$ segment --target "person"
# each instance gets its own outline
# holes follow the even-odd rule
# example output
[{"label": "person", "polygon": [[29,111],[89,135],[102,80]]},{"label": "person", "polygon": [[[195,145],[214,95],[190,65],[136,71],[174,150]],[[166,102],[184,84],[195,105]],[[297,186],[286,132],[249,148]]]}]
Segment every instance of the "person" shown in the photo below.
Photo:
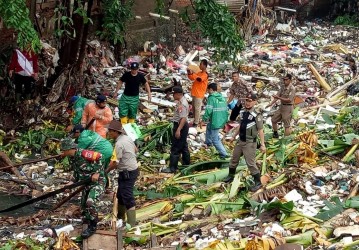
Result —
[{"label": "person", "polygon": [[349,58],[349,66],[351,70],[353,75],[352,74],[352,78],[355,78],[357,75],[357,68],[356,64],[355,59],[351,58]]},{"label": "person", "polygon": [[134,123],[136,118],[139,102],[139,89],[141,85],[144,85],[148,95],[148,101],[151,101],[151,91],[150,86],[143,74],[139,73],[139,63],[133,62],[130,67],[132,71],[128,72],[125,72],[120,79],[117,85],[114,95],[115,96],[121,88],[124,82],[125,84],[125,88],[123,93],[119,101],[119,113],[120,119],[122,124],[130,123]]},{"label": "person", "polygon": [[219,137],[219,130],[224,126],[228,119],[228,114],[226,101],[224,97],[223,97],[221,93],[217,92],[217,83],[212,83],[208,85],[207,90],[209,94],[206,107],[205,112],[202,118],[203,122],[209,121],[206,128],[206,136],[205,145],[209,146],[213,145],[217,150],[221,158],[224,159],[227,157],[227,153]]},{"label": "person", "polygon": [[73,117],[71,121],[71,125],[69,126],[68,130],[71,131],[75,125],[81,124],[82,116],[85,106],[90,102],[92,102],[92,100],[79,96],[72,96],[69,101],[69,107],[72,108],[73,113]]},{"label": "person", "polygon": [[279,99],[281,102],[280,108],[275,112],[271,119],[272,123],[273,133],[273,138],[279,138],[278,129],[278,122],[282,121],[285,129],[284,135],[287,136],[291,134],[291,123],[293,110],[293,106],[295,94],[296,90],[291,81],[292,79],[292,74],[287,74],[283,79],[284,83],[281,87],[277,94],[273,96],[274,100],[266,107],[272,107]]},{"label": "person", "polygon": [[131,138],[125,134],[122,125],[119,121],[113,120],[108,127],[108,136],[112,139],[116,139],[115,147],[111,161],[109,166],[106,170],[107,173],[117,168],[119,172],[118,185],[117,195],[118,203],[118,212],[117,217],[125,222],[125,216],[127,216],[127,223],[133,227],[136,223],[136,212],[135,207],[136,205],[133,193],[133,189],[136,181],[139,174],[138,166],[136,158],[137,148]]},{"label": "person", "polygon": [[249,83],[240,78],[238,72],[234,72],[233,71],[232,76],[233,83],[229,90],[230,95],[227,101],[228,106],[236,97],[237,101],[237,102],[231,112],[230,119],[231,122],[236,121],[237,118],[240,112],[243,107],[245,98],[248,94],[253,93],[253,89],[249,85]]},{"label": "person", "polygon": [[253,93],[248,95],[245,101],[244,107],[245,109],[240,111],[240,125],[236,129],[234,134],[230,141],[234,141],[238,134],[239,138],[233,150],[233,154],[230,160],[229,168],[229,172],[228,176],[224,180],[224,182],[228,183],[233,181],[236,170],[241,156],[243,155],[250,172],[253,177],[254,181],[254,185],[250,187],[250,191],[254,192],[261,188],[260,172],[256,165],[256,161],[257,137],[259,134],[260,142],[260,150],[264,153],[266,149],[264,138],[263,123],[263,119],[261,114],[257,113],[254,107],[257,102],[257,95]]},{"label": "person", "polygon": [[173,128],[173,133],[171,145],[171,149],[169,167],[162,170],[161,172],[168,173],[175,173],[178,168],[178,163],[182,153],[182,165],[190,165],[190,155],[188,147],[187,138],[189,130],[188,120],[189,106],[187,101],[184,95],[182,87],[176,85],[173,89],[173,96],[176,102],[176,105],[174,113],[173,122],[174,123]]},{"label": "person", "polygon": [[103,163],[106,170],[112,156],[113,151],[113,147],[111,143],[106,139],[101,136],[97,133],[93,131],[89,130],[87,130],[80,124],[78,124],[73,127],[72,131],[72,137],[75,138],[75,143],[77,143],[78,148],[87,149],[99,152],[103,155]]},{"label": "person", "polygon": [[83,216],[89,223],[87,228],[81,234],[82,238],[86,239],[96,232],[98,220],[98,214],[97,205],[100,201],[100,196],[104,193],[105,187],[105,183],[104,166],[102,162],[102,156],[99,152],[77,148],[77,145],[73,142],[71,138],[67,137],[61,141],[62,157],[68,156],[70,159],[70,166],[73,167],[75,182],[89,179],[92,181],[84,187],[86,188],[82,191],[81,200],[81,207]]},{"label": "person", "polygon": [[[113,115],[111,110],[107,104],[107,100],[106,96],[102,95],[98,95],[95,101],[96,102],[91,102],[86,105],[84,109],[82,117],[81,123],[85,128],[89,123],[90,125],[88,129],[96,132],[104,138],[106,138],[107,129],[106,127],[113,119]],[[94,118],[94,122],[90,121]]]},{"label": "person", "polygon": [[202,104],[202,101],[205,95],[207,89],[208,81],[208,75],[207,70],[208,62],[206,59],[202,59],[200,63],[200,67],[199,65],[201,71],[197,73],[195,73],[189,69],[187,69],[188,77],[189,79],[193,81],[192,89],[191,92],[192,98],[193,114],[194,116],[193,127],[197,127],[199,123]]},{"label": "person", "polygon": [[11,60],[9,67],[9,76],[10,78],[14,77],[13,81],[15,86],[15,95],[16,101],[20,101],[21,98],[24,98],[28,100],[31,99],[31,94],[33,91],[33,83],[38,80],[38,74],[39,70],[38,61],[38,55],[32,50],[30,45],[23,49],[17,49],[13,52]]}]

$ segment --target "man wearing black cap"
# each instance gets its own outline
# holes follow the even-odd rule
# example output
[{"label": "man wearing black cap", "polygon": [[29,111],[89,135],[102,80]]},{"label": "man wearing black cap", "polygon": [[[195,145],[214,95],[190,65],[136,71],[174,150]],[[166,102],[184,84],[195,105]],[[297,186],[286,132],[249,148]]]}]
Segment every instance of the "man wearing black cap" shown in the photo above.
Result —
[{"label": "man wearing black cap", "polygon": [[225,178],[224,182],[228,183],[233,181],[236,170],[241,156],[243,155],[250,172],[253,177],[254,181],[254,185],[250,187],[250,191],[255,192],[261,187],[260,172],[256,165],[256,160],[255,160],[257,145],[257,135],[259,135],[260,141],[260,150],[264,153],[266,150],[264,138],[263,125],[263,119],[261,114],[256,113],[254,107],[256,103],[257,98],[256,94],[253,93],[248,95],[246,99],[244,104],[245,110],[240,110],[240,126],[238,126],[231,140],[232,142],[239,134],[239,138],[236,144],[230,161],[229,170],[229,175]]},{"label": "man wearing black cap", "polygon": [[117,96],[119,90],[125,82],[125,88],[123,93],[119,101],[119,114],[122,124],[130,123],[134,123],[136,118],[138,108],[139,100],[139,90],[141,85],[144,85],[146,90],[148,94],[148,100],[151,101],[151,91],[150,86],[143,74],[139,73],[139,63],[133,62],[131,65],[131,72],[125,72],[118,83],[115,91],[114,96]]},{"label": "man wearing black cap", "polygon": [[119,121],[113,120],[108,127],[108,136],[112,139],[116,140],[115,146],[109,167],[106,170],[107,173],[113,170],[113,169],[117,169],[119,173],[118,184],[117,196],[118,202],[118,211],[117,218],[124,220],[127,215],[127,223],[133,227],[136,223],[136,214],[135,207],[136,205],[134,196],[133,191],[135,183],[139,174],[138,166],[136,158],[137,148],[131,138],[125,134],[122,125]]},{"label": "man wearing black cap", "polygon": [[98,95],[94,103],[88,103],[85,107],[82,117],[81,123],[85,128],[87,124],[89,124],[92,119],[96,119],[88,129],[96,132],[104,138],[106,138],[107,129],[106,127],[113,119],[113,115],[111,110],[107,104],[107,100],[106,96],[102,95]]},{"label": "man wearing black cap", "polygon": [[167,173],[176,173],[178,166],[178,162],[182,154],[182,165],[190,165],[190,155],[188,147],[187,138],[189,129],[188,120],[189,106],[187,101],[183,94],[183,89],[179,86],[174,86],[173,89],[173,96],[177,104],[175,110],[173,120],[174,124],[170,158],[169,168],[163,169],[162,172]]}]

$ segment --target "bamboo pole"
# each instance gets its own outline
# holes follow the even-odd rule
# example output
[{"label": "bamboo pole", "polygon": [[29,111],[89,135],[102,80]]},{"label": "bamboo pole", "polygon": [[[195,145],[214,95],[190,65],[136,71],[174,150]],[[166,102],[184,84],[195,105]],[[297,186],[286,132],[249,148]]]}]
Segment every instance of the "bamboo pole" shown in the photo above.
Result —
[{"label": "bamboo pole", "polygon": [[113,199],[113,204],[112,217],[111,222],[112,230],[115,231],[116,231],[117,218],[118,208],[118,201],[116,193],[117,194],[115,191]]},{"label": "bamboo pole", "polygon": [[308,65],[309,68],[312,72],[319,83],[323,88],[324,89],[329,92],[330,90],[331,92],[331,87],[325,80],[318,72],[314,66],[310,63]]},{"label": "bamboo pole", "polygon": [[355,77],[343,85],[338,88],[332,92],[328,94],[327,93],[326,99],[329,99],[341,91],[345,89],[350,85],[358,80],[358,76]]}]

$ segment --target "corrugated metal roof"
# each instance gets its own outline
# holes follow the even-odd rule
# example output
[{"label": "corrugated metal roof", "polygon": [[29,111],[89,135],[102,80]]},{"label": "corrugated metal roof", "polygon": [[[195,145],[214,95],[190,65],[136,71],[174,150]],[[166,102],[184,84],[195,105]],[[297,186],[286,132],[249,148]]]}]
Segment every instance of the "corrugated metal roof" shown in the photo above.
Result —
[{"label": "corrugated metal roof", "polygon": [[220,4],[227,5],[230,11],[231,12],[236,13],[240,12],[240,8],[245,5],[245,0],[218,0],[216,1]]}]

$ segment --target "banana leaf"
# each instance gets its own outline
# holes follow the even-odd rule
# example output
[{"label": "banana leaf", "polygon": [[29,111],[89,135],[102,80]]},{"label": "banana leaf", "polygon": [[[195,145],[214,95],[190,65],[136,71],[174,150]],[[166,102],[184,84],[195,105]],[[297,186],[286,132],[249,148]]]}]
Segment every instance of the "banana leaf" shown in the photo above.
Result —
[{"label": "banana leaf", "polygon": [[180,167],[180,172],[181,170],[182,175],[189,175],[193,173],[194,172],[198,172],[206,170],[215,169],[215,168],[222,169],[228,167],[229,163],[229,161],[227,160],[219,160],[217,161],[213,161],[201,162],[190,165],[184,165]]},{"label": "banana leaf", "polygon": [[[328,209],[329,210],[324,210],[319,213],[314,217],[322,220],[325,221],[326,221],[343,212],[344,210],[344,203],[341,202],[339,198],[340,197],[332,197],[330,201],[327,200],[324,201],[324,203]],[[330,202],[331,201],[335,203],[334,204]]]}]

